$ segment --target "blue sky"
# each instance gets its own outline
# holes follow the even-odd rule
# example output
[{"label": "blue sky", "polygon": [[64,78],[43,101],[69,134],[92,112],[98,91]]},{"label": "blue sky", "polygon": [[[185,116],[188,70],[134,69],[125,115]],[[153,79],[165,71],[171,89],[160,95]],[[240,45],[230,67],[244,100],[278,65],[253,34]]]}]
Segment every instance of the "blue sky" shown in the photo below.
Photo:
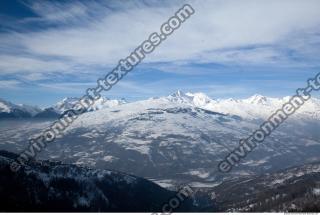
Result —
[{"label": "blue sky", "polygon": [[104,95],[111,98],[125,98],[131,101],[170,94],[179,89],[184,91],[203,92],[214,98],[241,98],[248,97],[256,93],[276,97],[292,95],[296,88],[303,87],[307,79],[319,72],[320,44],[320,2],[316,0],[300,1],[296,0],[273,0],[257,1],[249,0],[233,1],[229,0],[177,1],[61,1],[52,1],[2,0],[0,4],[0,97],[13,102],[48,106],[66,97],[82,95],[87,87],[93,87],[97,78],[102,77],[114,67],[119,59],[126,57],[132,50],[142,42],[185,3],[191,4],[197,12],[165,41],[133,71],[129,74],[110,91]]}]

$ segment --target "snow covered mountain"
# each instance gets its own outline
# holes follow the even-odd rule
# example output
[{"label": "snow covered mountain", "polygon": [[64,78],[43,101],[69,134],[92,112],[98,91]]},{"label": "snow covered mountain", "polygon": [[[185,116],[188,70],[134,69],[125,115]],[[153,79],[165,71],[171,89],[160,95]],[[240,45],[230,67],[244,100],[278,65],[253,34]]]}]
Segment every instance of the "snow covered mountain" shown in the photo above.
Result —
[{"label": "snow covered mountain", "polygon": [[[102,97],[95,101],[95,103],[87,110],[90,111],[94,111],[106,108],[114,107],[119,105],[127,103],[125,99],[115,100],[110,99]],[[53,107],[56,111],[57,112],[61,114],[66,111],[72,109],[74,106],[79,100],[79,98],[71,97],[67,97],[69,98],[64,98],[63,100],[59,102],[55,105]]]},{"label": "snow covered mountain", "polygon": [[[282,107],[283,104],[289,101],[290,97],[276,98],[272,98],[259,95],[255,95],[245,99],[240,100],[230,99],[220,100],[216,102],[212,102],[207,104],[201,107],[210,110],[215,110],[215,111],[227,114],[233,114],[249,119],[256,119],[258,118],[265,119],[278,109]],[[320,100],[316,98],[312,98],[304,104],[292,117],[297,118],[309,118],[320,119]]]},{"label": "snow covered mountain", "polygon": [[[0,99],[0,118],[31,118],[29,117],[38,118],[57,118],[66,111],[72,109],[79,99],[80,98],[70,97],[69,98],[65,98],[61,101],[51,107],[41,109],[37,107],[21,104],[17,105],[7,101]],[[94,111],[99,110],[105,108],[114,107],[123,104],[128,103],[123,99],[117,100],[113,100],[106,98],[102,97],[96,101],[87,111]]]},{"label": "snow covered mountain", "polygon": [[[265,119],[283,103],[288,97],[280,99],[272,98],[256,95],[247,99],[237,100],[233,99],[217,100],[212,99],[202,93],[184,93],[179,91],[166,97],[155,98],[129,103],[116,100],[103,99],[97,103],[91,111],[83,114],[60,136],[39,155],[41,159],[54,159],[91,167],[115,169],[151,179],[164,186],[173,186],[177,183],[184,182],[190,182],[197,186],[212,186],[227,178],[273,171],[289,167],[296,164],[319,160],[320,142],[319,99],[312,99],[298,112],[283,124],[228,175],[220,174],[216,168],[219,162],[232,150],[237,147],[241,138],[246,138],[260,125],[261,121]],[[2,149],[17,152],[23,150],[28,137],[35,136],[51,124],[47,122],[26,123],[22,122],[11,122],[10,127],[0,124],[0,140]],[[52,110],[64,111],[71,107],[75,99],[68,98],[57,104]]]},{"label": "snow covered mountain", "polygon": [[182,91],[178,90],[178,91],[168,96],[167,99],[173,102],[175,102],[183,104],[193,105],[199,107],[201,107],[213,102],[214,104],[214,100],[213,100],[203,93],[183,93]]},{"label": "snow covered mountain", "polygon": [[[188,182],[200,187],[213,186],[228,178],[270,172],[289,167],[293,165],[319,160],[320,142],[319,130],[320,123],[312,111],[317,111],[319,101],[315,99],[310,102],[305,111],[291,118],[282,125],[229,174],[218,173],[217,165],[230,151],[237,147],[241,138],[246,138],[256,129],[263,118],[284,100],[256,96],[242,100],[214,100],[200,93],[184,93],[180,91],[167,97],[156,98],[124,104],[82,114],[71,126],[38,156],[42,159],[53,159],[98,168],[104,168],[115,169],[151,179],[163,186],[173,186],[178,183]],[[0,141],[4,149],[18,152],[24,149],[26,138],[37,134],[50,124],[38,122],[31,125],[20,123],[14,126],[0,128]]]},{"label": "snow covered mountain", "polygon": [[17,118],[32,117],[34,116],[42,110],[40,108],[21,104],[17,105],[7,101],[0,99],[0,118]]},{"label": "snow covered mountain", "polygon": [[[237,115],[243,118],[250,119],[265,119],[278,109],[285,103],[289,101],[290,97],[289,96],[281,98],[271,98],[256,94],[248,98],[244,99],[218,99],[216,100],[212,99],[203,93],[185,93],[178,91],[166,98],[171,101],[189,105],[225,114]],[[320,119],[320,100],[316,98],[312,98],[302,106],[293,117],[310,118]]]},{"label": "snow covered mountain", "polygon": [[[199,108],[228,115],[236,115],[243,118],[252,120],[255,119],[265,119],[282,106],[286,102],[291,98],[289,96],[281,98],[273,98],[262,96],[257,94],[245,99],[212,99],[203,93],[183,93],[182,91],[178,91],[166,97],[161,97],[161,99],[165,99],[171,102]],[[78,98],[72,97],[68,97],[59,102],[51,107],[43,109],[26,105],[16,105],[0,99],[0,116],[9,116],[45,118],[48,117],[57,117],[74,106],[78,100]],[[316,98],[312,98],[302,106],[293,117],[298,118],[320,119],[320,100]],[[88,111],[95,111],[107,108],[110,108],[127,103],[126,99],[115,100],[102,97],[97,100],[93,106],[88,109]]]}]

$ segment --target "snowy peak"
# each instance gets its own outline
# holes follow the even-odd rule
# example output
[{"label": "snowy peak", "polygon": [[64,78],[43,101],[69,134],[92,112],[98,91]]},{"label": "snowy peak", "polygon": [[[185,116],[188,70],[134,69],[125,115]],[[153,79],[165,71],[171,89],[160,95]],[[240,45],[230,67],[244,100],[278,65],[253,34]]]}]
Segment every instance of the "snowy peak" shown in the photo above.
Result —
[{"label": "snowy peak", "polygon": [[257,94],[254,95],[245,100],[246,101],[251,104],[266,104],[268,100],[268,98],[264,96]]},{"label": "snowy peak", "polygon": [[90,111],[101,110],[101,109],[113,107],[127,103],[127,101],[125,99],[115,100],[110,99],[102,97],[95,101],[95,102],[90,109]]},{"label": "snowy peak", "polygon": [[[165,98],[167,98],[170,102],[174,102],[202,108],[210,111],[217,112],[225,114],[233,115],[237,115],[243,118],[247,118],[252,119],[260,118],[264,119],[270,115],[276,110],[282,107],[282,105],[289,101],[291,97],[289,96],[281,98],[275,98],[267,97],[262,95],[256,94],[245,99],[232,99],[234,98],[214,100],[209,97],[203,93],[183,93],[182,91],[178,91]],[[320,100],[316,98],[312,98],[302,106],[294,117],[299,117],[320,118],[319,111],[320,113]]]},{"label": "snowy peak", "polygon": [[61,101],[57,102],[57,104],[53,106],[54,110],[57,112],[62,113],[73,108],[76,103],[77,103],[79,99],[74,97],[69,97],[65,98]]},{"label": "snowy peak", "polygon": [[[0,99],[0,118],[28,118],[32,117],[37,118],[57,118],[66,111],[72,110],[75,105],[79,100],[79,98],[73,97],[67,97],[50,107],[42,109],[33,106],[22,104],[14,104],[3,99]],[[87,110],[90,111],[94,111],[106,108],[114,107],[120,105],[127,103],[125,99],[115,100],[110,99],[101,97]]]},{"label": "snowy peak", "polygon": [[191,104],[192,100],[192,97],[189,96],[180,90],[178,90],[178,91],[168,96],[167,99],[172,102],[175,102],[183,104]]},{"label": "snowy peak", "polygon": [[[102,98],[97,99],[93,105],[87,110],[90,111],[94,111],[106,108],[114,107],[119,105],[127,103],[125,99],[115,100],[109,99],[104,97],[100,97]],[[72,109],[79,100],[79,98],[73,97],[69,97],[65,98],[56,104],[53,108],[56,112],[60,113],[60,114],[68,110]]]},{"label": "snowy peak", "polygon": [[184,97],[187,95],[185,93],[180,90],[179,90],[171,95],[174,97]]},{"label": "snowy peak", "polygon": [[198,93],[189,93],[191,92],[185,93],[181,91],[179,89],[178,91],[172,94],[167,97],[169,100],[170,101],[179,103],[184,104],[200,107],[204,106],[209,103],[214,101],[205,94],[200,92]]},{"label": "snowy peak", "polygon": [[185,94],[192,98],[192,101],[195,106],[200,106],[198,107],[204,106],[212,102],[214,103],[215,101],[213,100],[205,94],[200,92],[198,93],[189,93]]},{"label": "snowy peak", "polygon": [[2,99],[0,99],[0,112],[5,112],[9,113],[16,105],[13,104],[9,102]]},{"label": "snowy peak", "polygon": [[41,111],[41,109],[40,108],[28,105],[21,104],[17,105],[7,101],[3,99],[0,99],[0,118],[3,117],[11,117],[9,118],[16,117],[30,117],[35,115]]},{"label": "snowy peak", "polygon": [[[253,119],[260,118],[264,119],[271,115],[275,111],[283,106],[287,102],[292,98],[288,96],[281,98],[272,98],[256,94],[246,99],[241,99],[237,100],[231,99],[220,100],[216,103],[212,103],[212,102],[205,106],[205,110],[206,109],[213,111],[220,112],[226,114],[231,114],[240,116],[243,118],[248,118]],[[320,104],[319,99],[315,98],[312,98],[304,104],[297,112],[293,117],[307,118],[319,118]]]},{"label": "snowy peak", "polygon": [[[170,105],[179,106],[184,105],[201,108],[207,110],[224,114],[237,115],[243,118],[248,118],[252,119],[268,117],[274,111],[282,107],[282,105],[290,100],[289,96],[281,98],[272,98],[257,94],[245,99],[222,99],[214,100],[205,94],[200,92],[194,93],[189,92],[185,93],[180,90],[166,97],[152,98],[138,102],[143,106],[150,102],[155,104],[170,103]],[[48,117],[46,116],[56,117],[73,108],[80,98],[68,97],[58,102],[54,105],[48,108],[42,110],[39,108],[27,105],[17,105],[7,101],[0,99],[0,117],[39,117]],[[316,98],[312,98],[302,106],[295,115],[296,116],[316,118],[320,118],[320,100]],[[125,99],[109,99],[101,96],[87,111],[95,111],[107,108],[111,108],[128,103]]]}]

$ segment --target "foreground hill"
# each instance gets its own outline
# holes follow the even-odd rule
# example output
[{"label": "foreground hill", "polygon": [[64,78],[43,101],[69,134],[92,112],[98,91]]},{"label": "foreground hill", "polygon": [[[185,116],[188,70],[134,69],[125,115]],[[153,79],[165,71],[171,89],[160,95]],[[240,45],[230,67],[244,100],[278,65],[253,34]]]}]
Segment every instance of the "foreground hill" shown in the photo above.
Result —
[{"label": "foreground hill", "polygon": [[[37,211],[52,212],[56,211],[107,212],[160,212],[165,204],[177,196],[177,192],[167,190],[145,179],[114,171],[91,169],[57,162],[41,161],[33,161],[15,173],[10,170],[9,163],[18,155],[4,151],[0,151],[0,211],[22,211],[26,212]],[[319,212],[320,182],[320,162],[298,166],[274,173],[242,177],[236,179],[228,180],[213,188],[191,188],[188,197],[184,196],[183,200],[179,202],[179,207],[173,211],[196,212],[239,212],[243,211],[256,212]]]},{"label": "foreground hill", "polygon": [[[16,155],[1,150],[0,155],[0,211],[22,211],[26,212],[37,211],[86,211],[97,212],[101,211],[126,212],[161,212],[163,205],[176,196],[177,192],[167,190],[147,180],[130,175],[114,171],[104,170],[97,170],[64,164],[59,162],[39,161],[34,161],[23,167],[17,173],[10,171],[10,163]],[[176,211],[202,211],[201,206],[193,204],[194,200],[191,191],[180,203]]]},{"label": "foreground hill", "polygon": [[320,162],[316,163],[308,164],[291,168],[271,174],[265,174],[254,176],[243,177],[225,182],[214,188],[208,193],[215,192],[217,203],[222,211],[263,212],[284,212],[288,211],[295,212],[320,212]]}]

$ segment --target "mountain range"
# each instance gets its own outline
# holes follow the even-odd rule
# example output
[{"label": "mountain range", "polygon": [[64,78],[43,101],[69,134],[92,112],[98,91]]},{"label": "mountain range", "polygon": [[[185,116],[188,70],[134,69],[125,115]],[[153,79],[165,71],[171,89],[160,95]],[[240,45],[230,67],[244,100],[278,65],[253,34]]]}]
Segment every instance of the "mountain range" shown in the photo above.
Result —
[{"label": "mountain range", "polygon": [[[58,160],[63,162],[86,166],[93,168],[106,168],[122,171],[149,179],[164,187],[172,187],[182,183],[188,183],[196,187],[212,187],[226,180],[246,175],[253,175],[276,171],[297,165],[319,160],[320,143],[319,100],[314,98],[309,101],[296,113],[281,126],[228,174],[222,174],[217,169],[218,163],[239,144],[240,139],[248,137],[260,124],[270,114],[282,105],[289,97],[279,99],[255,95],[247,99],[238,100],[234,99],[214,100],[202,93],[184,93],[180,91],[168,96],[127,103],[123,102],[113,102],[113,106],[101,106],[95,110],[83,114],[73,123],[51,144],[38,155],[40,159]],[[50,120],[32,122],[28,121],[1,121],[0,126],[0,141],[2,149],[18,153],[26,148],[27,138],[35,137],[51,124]],[[71,102],[66,100],[61,104]]]},{"label": "mountain range", "polygon": [[[228,173],[218,172],[217,165],[239,144],[239,140],[247,137],[271,114],[290,98],[271,98],[259,95],[255,95],[246,99],[212,99],[202,93],[185,93],[178,91],[168,96],[133,102],[101,98],[88,112],[82,114],[60,135],[37,156],[41,163],[30,164],[35,173],[20,172],[25,180],[15,182],[19,184],[26,180],[29,184],[24,184],[30,190],[34,190],[33,180],[40,185],[37,195],[49,195],[56,201],[65,201],[68,209],[75,210],[73,199],[61,191],[61,182],[66,180],[61,175],[69,172],[81,172],[67,179],[82,189],[67,191],[76,199],[85,193],[88,186],[97,192],[98,199],[102,199],[103,190],[97,188],[95,176],[98,170],[107,170],[113,172],[123,172],[127,175],[144,178],[145,182],[165,196],[181,184],[186,184],[199,191],[200,198],[193,202],[201,201],[201,210],[242,211],[294,211],[317,210],[314,203],[320,186],[316,183],[319,178],[320,126],[319,115],[320,106],[319,99],[313,97],[298,111],[273,132],[270,136]],[[16,105],[1,99],[0,106],[1,113],[13,114],[9,121],[7,116],[0,119],[0,149],[18,154],[28,146],[28,138],[37,136],[50,125],[55,118],[51,115],[41,114],[47,110],[23,105]],[[72,107],[77,98],[68,98],[49,108],[53,112],[57,113],[56,117]],[[59,178],[53,182],[58,184],[57,190],[52,194],[43,187],[43,178]],[[125,204],[115,199],[115,207],[111,208],[106,204],[102,204],[105,211],[118,211],[116,207],[123,209]],[[81,206],[81,210],[90,211],[101,210],[91,203],[93,208]],[[207,197],[216,192],[218,197],[212,205],[212,199]],[[130,185],[125,185],[124,190],[135,190],[139,188]],[[74,178],[83,178],[82,174],[91,177],[79,182]],[[40,207],[47,207],[42,204],[51,206],[51,201],[41,203]],[[26,207],[39,207],[30,202]],[[136,211],[133,206],[125,206],[129,210]],[[111,187],[116,191],[118,184],[114,183]],[[158,199],[149,199],[154,202],[158,205]],[[61,192],[64,196],[62,200],[58,198]],[[6,183],[14,181],[11,177]],[[317,164],[310,169],[312,163]],[[130,196],[128,199],[138,197]],[[17,176],[12,176],[16,181]],[[141,202],[147,201],[141,198]],[[82,201],[81,197],[77,204]]]},{"label": "mountain range", "polygon": [[[63,100],[58,102],[53,106],[41,109],[41,108],[34,106],[19,104],[17,105],[7,101],[0,99],[0,118],[57,118],[62,115],[66,111],[72,109],[79,100],[79,98],[72,97],[68,97],[63,99]],[[112,107],[126,103],[128,103],[124,99],[118,100],[113,100],[102,97],[96,101],[87,111],[94,111],[106,108]]]},{"label": "mountain range", "polygon": [[[166,97],[161,97],[160,99],[165,99],[172,102],[199,108],[224,114],[235,115],[245,118],[250,119],[265,118],[272,114],[272,112],[281,107],[284,103],[289,101],[290,97],[276,98],[267,97],[257,94],[245,99],[212,99],[203,93],[183,93],[182,91],[178,91]],[[72,109],[73,107],[79,99],[74,97],[64,98],[64,99],[49,107],[41,109],[39,107],[21,104],[17,105],[5,100],[0,99],[0,118],[29,118],[31,117],[35,118],[58,117],[66,111]],[[301,117],[319,118],[320,100],[316,98],[311,98],[298,112]],[[96,101],[87,111],[95,111],[112,107],[128,103],[125,99],[115,100],[117,99],[112,100],[107,98],[102,97]],[[148,100],[156,99],[160,98],[151,98]]]}]

